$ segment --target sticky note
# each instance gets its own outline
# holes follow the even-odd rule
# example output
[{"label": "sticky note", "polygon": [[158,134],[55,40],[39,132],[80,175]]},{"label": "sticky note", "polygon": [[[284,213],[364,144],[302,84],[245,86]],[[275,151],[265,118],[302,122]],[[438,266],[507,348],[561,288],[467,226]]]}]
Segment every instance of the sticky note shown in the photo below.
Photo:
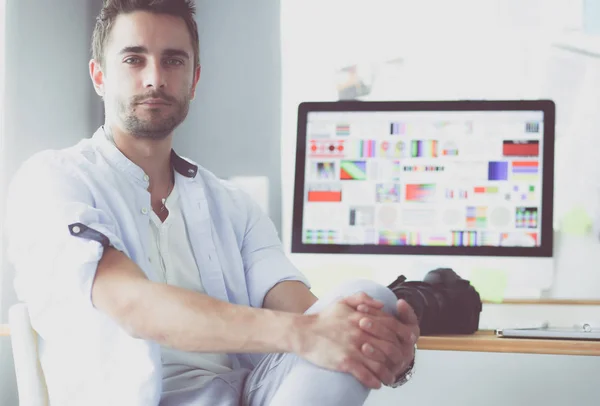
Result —
[{"label": "sticky note", "polygon": [[582,236],[587,234],[591,231],[592,225],[592,219],[588,214],[585,208],[578,206],[572,209],[567,213],[564,216],[561,222],[560,229],[561,232],[568,235],[573,235]]},{"label": "sticky note", "polygon": [[496,303],[500,303],[503,301],[508,279],[506,271],[496,269],[476,268],[471,271],[469,278],[470,283],[478,292],[480,294],[481,300],[484,300]]}]

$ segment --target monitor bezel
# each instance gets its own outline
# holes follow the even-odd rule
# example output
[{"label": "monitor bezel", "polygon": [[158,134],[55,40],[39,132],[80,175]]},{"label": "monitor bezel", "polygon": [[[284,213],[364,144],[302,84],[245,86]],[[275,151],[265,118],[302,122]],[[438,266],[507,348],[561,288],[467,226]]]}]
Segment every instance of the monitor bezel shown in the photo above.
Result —
[{"label": "monitor bezel", "polygon": [[[304,102],[299,105],[298,112],[295,171],[295,183],[294,187],[291,247],[291,253],[332,254],[355,254],[461,256],[535,257],[553,257],[553,216],[555,125],[555,103],[551,100],[508,100],[496,101],[488,100],[464,101],[354,101],[314,102]],[[306,136],[308,114],[312,112],[371,112],[405,111],[543,111],[544,117],[542,185],[541,246],[532,247],[505,247],[483,246],[479,247],[399,246],[336,244],[303,244],[302,237],[303,209],[305,192]]]}]

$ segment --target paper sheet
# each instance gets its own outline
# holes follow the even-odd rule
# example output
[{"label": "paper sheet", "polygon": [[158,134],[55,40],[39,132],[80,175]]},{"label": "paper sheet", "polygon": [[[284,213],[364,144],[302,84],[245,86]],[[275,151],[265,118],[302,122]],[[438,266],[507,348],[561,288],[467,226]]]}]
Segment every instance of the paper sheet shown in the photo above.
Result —
[{"label": "paper sheet", "polygon": [[592,219],[588,214],[585,208],[579,206],[575,207],[565,214],[560,224],[560,231],[563,233],[568,235],[581,236],[588,234],[592,228]]},{"label": "paper sheet", "polygon": [[484,300],[496,303],[500,303],[503,301],[507,285],[508,277],[507,273],[501,270],[484,268],[476,268],[471,271],[469,278],[470,283],[479,293],[482,301]]}]

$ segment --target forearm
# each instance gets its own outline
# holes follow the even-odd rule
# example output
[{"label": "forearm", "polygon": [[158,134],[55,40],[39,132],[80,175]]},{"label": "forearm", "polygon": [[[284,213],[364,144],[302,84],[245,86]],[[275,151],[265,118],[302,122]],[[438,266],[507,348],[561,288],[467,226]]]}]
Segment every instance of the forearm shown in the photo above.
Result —
[{"label": "forearm", "polygon": [[132,335],[140,338],[149,339],[164,345],[186,351],[239,353],[240,352],[293,352],[298,345],[295,336],[307,316],[231,304],[218,300],[206,295],[168,285],[149,282],[140,285],[138,295],[140,299],[124,321]]},{"label": "forearm", "polygon": [[199,293],[168,285],[150,281],[136,264],[122,253],[112,248],[107,248],[98,266],[92,289],[92,302],[95,307],[113,319],[134,337],[156,341],[163,345],[186,351],[209,352],[293,352],[298,345],[298,337],[304,329],[304,323],[308,322],[309,317],[300,315],[230,304]]}]

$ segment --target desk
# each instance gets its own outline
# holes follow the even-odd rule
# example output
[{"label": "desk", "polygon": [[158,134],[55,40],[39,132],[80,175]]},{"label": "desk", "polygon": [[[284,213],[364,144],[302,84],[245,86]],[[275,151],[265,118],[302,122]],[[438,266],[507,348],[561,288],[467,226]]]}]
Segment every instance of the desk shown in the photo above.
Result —
[{"label": "desk", "polygon": [[600,356],[600,341],[565,340],[547,339],[536,339],[502,338],[496,336],[494,331],[488,330],[479,331],[472,335],[456,335],[424,336],[420,338],[417,344],[420,350],[460,351],[473,352],[518,353],[530,354],[578,355],[583,355]]}]

